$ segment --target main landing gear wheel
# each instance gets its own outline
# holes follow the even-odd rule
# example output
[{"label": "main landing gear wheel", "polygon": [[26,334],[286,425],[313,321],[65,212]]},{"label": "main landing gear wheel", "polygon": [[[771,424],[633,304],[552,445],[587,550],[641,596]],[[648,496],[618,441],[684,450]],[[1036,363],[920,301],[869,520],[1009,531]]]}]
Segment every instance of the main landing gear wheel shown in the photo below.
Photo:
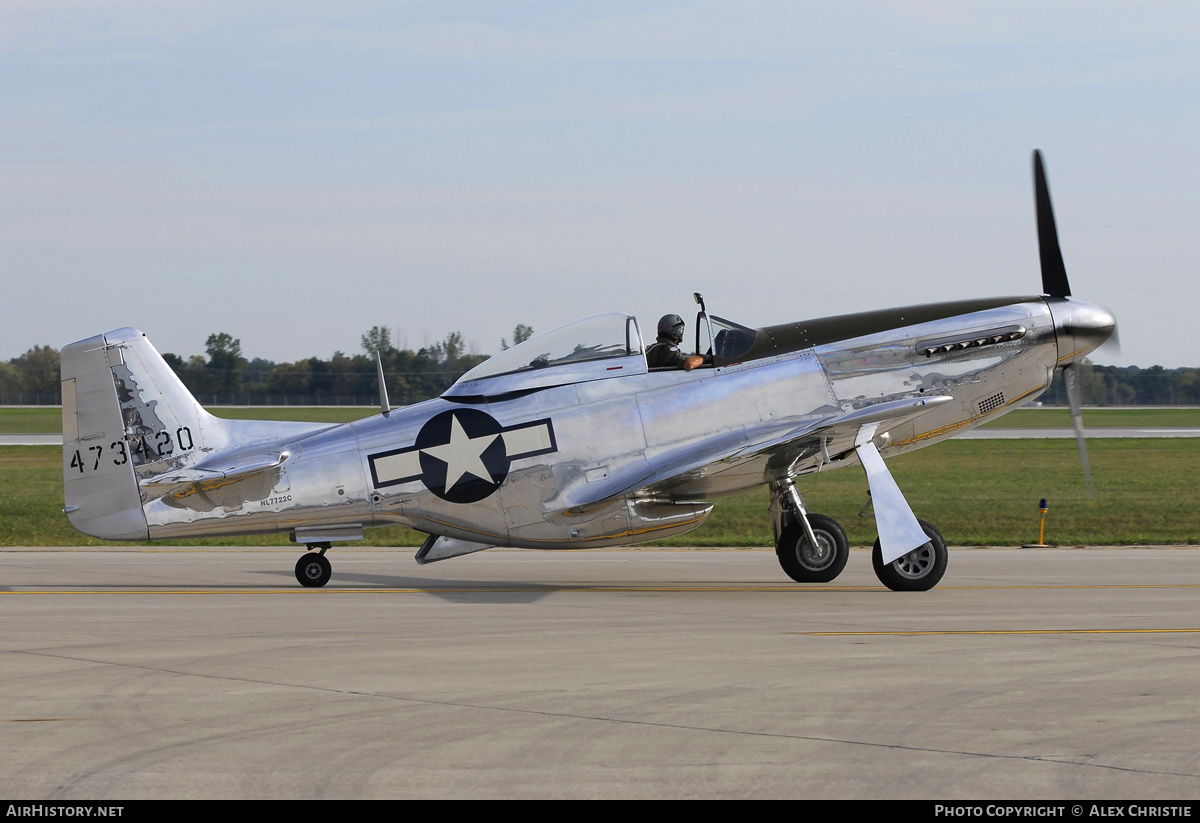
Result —
[{"label": "main landing gear wheel", "polygon": [[849,547],[844,531],[837,522],[830,517],[818,514],[809,514],[808,519],[817,541],[816,547],[810,543],[802,522],[795,519],[784,528],[776,546],[776,551],[781,567],[789,577],[798,582],[828,582],[834,580],[843,570],[848,559]]},{"label": "main landing gear wheel", "polygon": [[304,587],[318,588],[324,586],[331,578],[331,563],[321,552],[311,551],[300,557],[295,566],[295,574],[298,581]]},{"label": "main landing gear wheel", "polygon": [[876,539],[872,553],[872,561],[876,575],[885,586],[894,591],[926,591],[936,586],[945,573],[948,561],[948,552],[942,535],[929,522],[917,520],[930,541],[887,565],[883,563],[880,541]]}]

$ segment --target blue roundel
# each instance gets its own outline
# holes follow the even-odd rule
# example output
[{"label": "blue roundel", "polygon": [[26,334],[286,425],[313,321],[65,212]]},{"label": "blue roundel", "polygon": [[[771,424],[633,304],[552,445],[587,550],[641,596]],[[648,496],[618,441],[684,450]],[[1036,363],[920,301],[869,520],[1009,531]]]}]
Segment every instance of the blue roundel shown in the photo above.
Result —
[{"label": "blue roundel", "polygon": [[483,411],[467,408],[442,412],[429,419],[419,431],[414,445],[419,450],[423,484],[434,494],[450,503],[471,503],[484,499],[494,493],[507,477],[510,463],[499,422]]}]

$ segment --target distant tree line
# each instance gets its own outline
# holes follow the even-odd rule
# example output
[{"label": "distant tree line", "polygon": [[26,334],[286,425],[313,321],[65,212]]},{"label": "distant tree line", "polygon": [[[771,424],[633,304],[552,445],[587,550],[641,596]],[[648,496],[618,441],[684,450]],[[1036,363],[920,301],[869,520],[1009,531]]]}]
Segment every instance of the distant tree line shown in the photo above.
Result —
[{"label": "distant tree line", "polygon": [[20,356],[6,362],[0,360],[0,403],[38,405],[43,404],[58,405],[61,401],[61,384],[59,351],[49,346],[35,346]]},{"label": "distant tree line", "polygon": [[[242,353],[240,340],[225,332],[210,334],[205,343],[206,356],[163,353],[164,359],[196,397],[206,405],[233,404],[262,405],[373,405],[379,401],[376,350],[382,360],[389,398],[393,405],[407,405],[440,395],[464,373],[487,359],[487,355],[468,352],[460,332],[450,332],[443,341],[413,351],[395,347],[389,326],[374,326],[361,337],[362,353],[348,355],[338,350],[329,360],[314,357],[281,364],[261,358],[247,359]],[[0,404],[57,404],[61,402],[59,352],[54,348],[37,346],[9,362],[0,362]],[[513,335],[514,344],[522,342],[534,332],[528,325],[518,324]],[[508,348],[507,340],[501,340],[501,348]]]},{"label": "distant tree line", "polygon": [[[162,355],[196,397],[207,405],[234,404],[261,405],[374,405],[378,400],[375,352],[379,351],[383,362],[389,398],[393,406],[406,405],[440,395],[463,374],[488,357],[466,351],[461,333],[450,332],[443,341],[414,351],[395,347],[388,326],[374,326],[361,337],[362,352],[351,356],[338,351],[328,360],[314,357],[286,363],[244,358],[239,340],[224,332],[208,336],[205,356],[193,355],[186,358],[170,353]],[[1094,365],[1086,361],[1079,367],[1083,403],[1094,406],[1139,405],[1200,405],[1200,368],[1124,367]],[[35,346],[19,357],[0,363],[0,404],[54,405],[61,402],[58,350],[48,346]],[[1040,399],[1046,405],[1067,405],[1067,397],[1060,373]],[[534,331],[522,323],[513,330],[513,345],[525,341]],[[501,349],[509,348],[507,340],[501,339]]]},{"label": "distant tree line", "polygon": [[[1094,406],[1155,405],[1200,405],[1200,368],[1193,367],[1170,369],[1155,365],[1148,368],[1095,365],[1085,360],[1079,368],[1082,403]],[[1061,371],[1055,374],[1051,387],[1039,399],[1047,405],[1069,405]]]},{"label": "distant tree line", "polygon": [[261,358],[248,359],[242,355],[240,341],[225,333],[211,334],[206,341],[206,356],[193,355],[186,359],[168,352],[163,357],[197,398],[207,403],[284,404],[374,404],[379,398],[375,351],[379,352],[384,369],[389,398],[394,405],[406,405],[439,395],[468,370],[488,357],[467,352],[460,332],[452,332],[442,341],[415,351],[395,347],[388,326],[374,326],[361,337],[362,353],[349,355],[337,350],[329,360],[313,357],[281,364]]}]

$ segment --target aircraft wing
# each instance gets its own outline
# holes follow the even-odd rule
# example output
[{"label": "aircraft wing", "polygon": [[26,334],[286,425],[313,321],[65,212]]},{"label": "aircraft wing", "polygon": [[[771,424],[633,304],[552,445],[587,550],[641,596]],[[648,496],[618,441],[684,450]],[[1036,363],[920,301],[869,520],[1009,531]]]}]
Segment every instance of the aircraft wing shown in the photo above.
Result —
[{"label": "aircraft wing", "polygon": [[871,432],[882,424],[897,426],[952,400],[948,395],[932,397],[886,402],[855,410],[816,416],[797,426],[794,422],[764,430],[759,428],[752,439],[747,439],[745,430],[740,429],[715,436],[701,449],[691,447],[676,453],[666,450],[623,472],[613,474],[599,482],[579,482],[568,485],[548,505],[562,510],[592,505],[612,498],[634,494],[647,497],[679,498],[683,496],[702,497],[706,479],[752,461],[762,473],[756,485],[786,478],[807,460],[826,462],[855,451],[859,435],[867,426]]}]

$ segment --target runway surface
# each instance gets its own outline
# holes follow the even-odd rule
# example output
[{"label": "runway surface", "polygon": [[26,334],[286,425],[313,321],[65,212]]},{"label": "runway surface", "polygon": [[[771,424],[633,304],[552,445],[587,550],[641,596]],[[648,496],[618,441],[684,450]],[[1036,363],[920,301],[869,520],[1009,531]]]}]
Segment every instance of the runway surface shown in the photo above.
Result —
[{"label": "runway surface", "polygon": [[483,797],[831,797],[959,799],[1195,799],[1200,791],[1200,549],[1167,547],[1123,549],[952,549],[947,576],[931,593],[892,593],[878,586],[866,551],[856,550],[836,584],[799,586],[783,577],[770,550],[599,550],[561,553],[495,550],[420,568],[409,550],[333,550],[334,579],[325,590],[303,590],[292,579],[296,551],[272,549],[0,550],[1,794],[29,799]]}]

